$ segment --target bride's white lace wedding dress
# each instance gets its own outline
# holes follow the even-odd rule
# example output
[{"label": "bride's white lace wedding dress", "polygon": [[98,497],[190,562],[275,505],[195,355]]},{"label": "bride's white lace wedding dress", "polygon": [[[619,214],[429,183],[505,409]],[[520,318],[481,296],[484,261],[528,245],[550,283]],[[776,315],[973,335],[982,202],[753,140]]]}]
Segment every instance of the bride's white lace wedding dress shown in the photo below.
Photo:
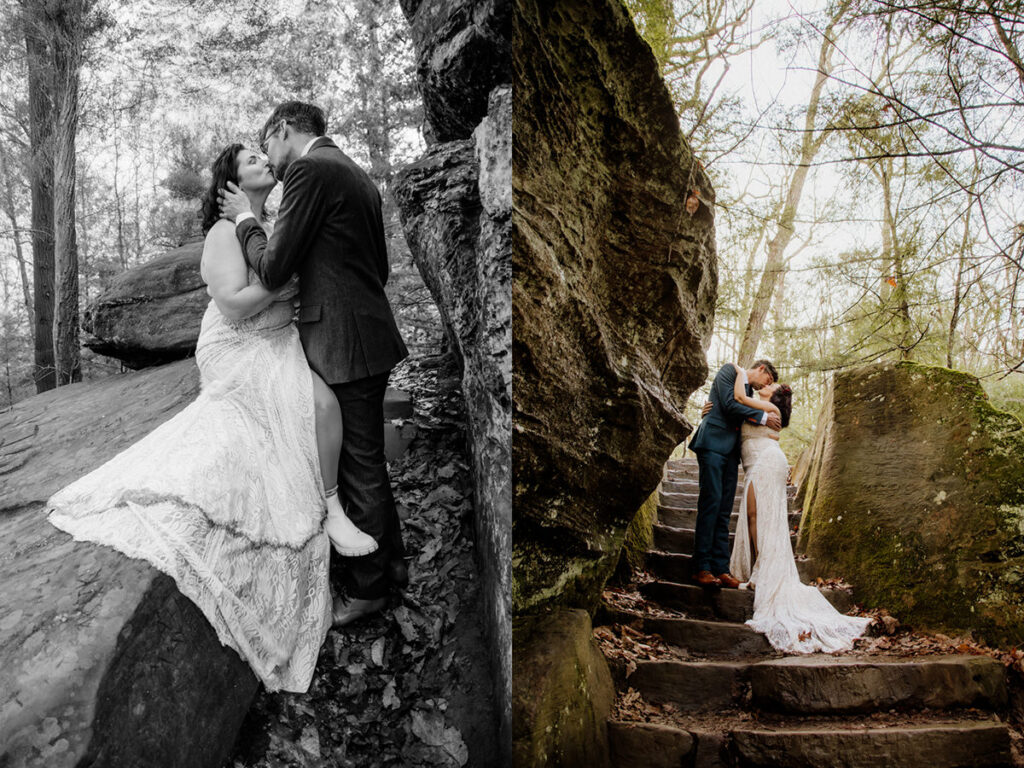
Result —
[{"label": "bride's white lace wedding dress", "polygon": [[[816,588],[800,583],[790,540],[786,488],[788,469],[786,457],[768,427],[743,424],[741,432],[741,448],[745,479],[743,496],[730,563],[730,571],[737,578],[755,588],[753,618],[745,623],[756,631],[765,634],[771,645],[778,650],[794,653],[833,652],[851,649],[854,639],[862,635],[871,619],[847,616],[838,612]],[[753,485],[756,499],[757,561],[751,564],[751,552],[746,511],[748,490]]]},{"label": "bride's white lace wedding dress", "polygon": [[312,378],[292,317],[294,289],[254,316],[235,322],[228,321],[211,300],[203,319],[195,358],[201,374],[201,392],[191,405],[104,465],[58,492],[49,501],[51,523],[77,538],[111,546],[129,556],[144,559],[175,579],[181,592],[198,605],[222,642],[240,653],[269,690],[307,691],[332,616],[328,573],[329,542],[323,527],[325,500],[317,452]]}]

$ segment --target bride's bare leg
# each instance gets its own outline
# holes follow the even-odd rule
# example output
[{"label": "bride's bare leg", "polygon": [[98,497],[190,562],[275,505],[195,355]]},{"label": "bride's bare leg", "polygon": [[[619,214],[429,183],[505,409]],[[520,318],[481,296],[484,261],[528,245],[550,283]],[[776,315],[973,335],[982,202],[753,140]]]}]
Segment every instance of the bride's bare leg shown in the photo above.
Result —
[{"label": "bride's bare leg", "polygon": [[315,407],[315,417],[318,452],[322,478],[325,490],[333,487],[337,484],[338,470],[343,433],[342,417],[340,407],[334,394],[320,376],[312,372]]},{"label": "bride's bare leg", "polygon": [[337,481],[343,432],[342,414],[335,395],[325,382],[315,372],[311,372],[313,383],[317,445],[322,481],[324,486],[328,516],[325,527],[332,544],[339,554],[346,556],[361,556],[375,551],[378,545],[373,538],[358,528],[346,515],[337,494]]},{"label": "bride's bare leg", "polygon": [[748,488],[747,493],[746,504],[748,531],[750,540],[751,556],[751,563],[756,562],[757,556],[757,513],[756,496],[753,484],[751,483]]}]

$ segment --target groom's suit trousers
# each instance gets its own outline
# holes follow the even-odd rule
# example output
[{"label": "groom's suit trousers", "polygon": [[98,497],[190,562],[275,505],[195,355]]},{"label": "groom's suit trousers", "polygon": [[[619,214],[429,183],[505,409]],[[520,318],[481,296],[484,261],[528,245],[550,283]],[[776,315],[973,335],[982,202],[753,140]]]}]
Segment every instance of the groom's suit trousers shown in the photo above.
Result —
[{"label": "groom's suit trousers", "polygon": [[729,539],[729,525],[733,509],[738,473],[738,458],[736,454],[725,455],[711,450],[703,450],[697,453],[699,480],[698,512],[695,527],[695,541],[692,565],[694,574],[702,570],[709,570],[716,576],[729,571],[730,552]]},{"label": "groom's suit trousers", "polygon": [[405,554],[384,451],[384,422],[383,405],[390,371],[346,383],[330,385],[341,407],[344,435],[339,465],[338,486],[339,497],[353,523],[376,539],[379,546],[375,552],[361,557],[332,557],[332,563],[341,562],[345,567],[334,569],[352,597],[372,600],[387,595],[392,587],[389,570],[393,562],[401,560]]}]

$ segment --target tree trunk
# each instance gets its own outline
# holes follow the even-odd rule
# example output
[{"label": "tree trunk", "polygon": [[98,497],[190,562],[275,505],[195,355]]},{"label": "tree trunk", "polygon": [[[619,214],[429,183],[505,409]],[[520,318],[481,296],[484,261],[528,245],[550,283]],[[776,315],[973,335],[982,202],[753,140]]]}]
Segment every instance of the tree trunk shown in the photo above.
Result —
[{"label": "tree trunk", "polygon": [[0,149],[0,176],[3,180],[3,195],[2,202],[5,213],[12,227],[15,250],[15,258],[18,265],[24,303],[30,329],[34,327],[34,310],[32,302],[31,289],[22,242],[22,229],[19,223],[14,197],[13,179],[5,150]]},{"label": "tree trunk", "polygon": [[814,129],[821,95],[832,68],[832,54],[834,50],[834,30],[849,4],[843,3],[836,11],[824,33],[819,53],[818,72],[812,89],[805,116],[805,123],[798,164],[791,178],[775,236],[769,244],[767,258],[753,302],[739,350],[738,361],[741,366],[749,367],[754,360],[763,333],[765,321],[770,308],[776,287],[782,284],[785,268],[784,253],[794,234],[794,224],[798,211],[804,185],[812,162],[823,142],[825,134]]},{"label": "tree trunk", "polygon": [[54,357],[53,329],[54,309],[54,275],[52,101],[53,86],[50,54],[46,39],[44,21],[36,4],[29,0],[23,0],[28,77],[29,132],[31,154],[30,171],[34,304],[34,365],[33,376],[37,391],[41,393],[57,386]]},{"label": "tree trunk", "polygon": [[77,131],[79,79],[82,54],[85,0],[66,0],[58,12],[55,22],[56,42],[54,47],[55,101],[56,120],[54,162],[54,192],[56,288],[55,351],[58,385],[81,381],[81,363],[79,337],[79,299],[75,193],[76,181],[76,161],[75,140]]}]

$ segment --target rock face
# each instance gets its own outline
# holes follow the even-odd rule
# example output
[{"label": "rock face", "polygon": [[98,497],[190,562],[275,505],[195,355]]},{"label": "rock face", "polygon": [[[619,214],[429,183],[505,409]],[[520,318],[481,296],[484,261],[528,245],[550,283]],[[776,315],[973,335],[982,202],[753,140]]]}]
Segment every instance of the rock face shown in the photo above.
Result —
[{"label": "rock face", "polygon": [[181,246],[117,276],[108,290],[87,307],[83,314],[82,327],[91,335],[85,338],[84,345],[98,353],[121,360],[129,367],[135,369],[177,360],[194,354],[202,317],[210,300],[199,271],[203,242],[199,241]]},{"label": "rock face", "polygon": [[1018,418],[993,409],[975,377],[947,369],[904,363],[875,365],[837,373],[820,418],[803,486],[804,510],[798,546],[810,556],[817,575],[840,575],[854,584],[856,597],[870,606],[887,606],[903,623],[952,634],[972,630],[991,643],[1020,645],[1024,638],[1024,428]]},{"label": "rock face", "polygon": [[532,766],[609,768],[611,764],[608,751],[607,720],[615,696],[612,680],[605,660],[593,639],[590,618],[584,610],[556,609],[546,614],[517,620],[514,647],[516,673],[514,743],[514,766]]},{"label": "rock face", "polygon": [[[592,609],[619,555],[626,524],[657,485],[665,459],[692,428],[681,413],[689,395],[704,381],[707,371],[704,348],[710,332],[716,289],[712,188],[680,134],[677,118],[654,59],[619,0],[546,2],[523,0],[514,19],[515,131],[513,304],[515,521],[513,610],[518,613],[556,602]],[[685,206],[691,194],[699,205],[691,215]]]},{"label": "rock face", "polygon": [[401,6],[410,23],[413,42],[417,55],[417,66],[426,115],[433,141],[444,142],[469,138],[489,111],[490,92],[498,85],[510,83],[510,30],[511,1],[504,0],[401,0]]},{"label": "rock face", "polygon": [[510,702],[512,673],[510,601],[511,585],[511,333],[511,206],[512,96],[509,71],[509,0],[468,1],[406,0],[401,4],[410,23],[418,58],[420,83],[434,142],[423,158],[398,172],[392,188],[400,209],[404,231],[418,268],[440,311],[449,343],[461,362],[473,467],[476,534],[496,680],[495,700],[501,704],[500,744],[507,754],[511,725]]},{"label": "rock face", "polygon": [[113,377],[98,384],[74,384],[22,401],[0,418],[0,468],[3,490],[0,500],[0,579],[5,587],[0,593],[0,753],[11,765],[73,768],[77,765],[219,767],[226,758],[257,687],[257,679],[234,651],[223,647],[199,610],[178,592],[172,580],[147,565],[103,546],[77,542],[48,524],[43,511],[44,501],[60,487],[93,469],[176,413],[196,395],[198,384],[194,363],[184,361],[143,373]]},{"label": "rock face", "polygon": [[[64,485],[91,471],[180,411],[198,394],[200,377],[192,359],[91,383],[67,386],[24,400],[0,416],[0,582],[5,587],[0,592],[0,765],[78,768],[85,765],[166,768],[221,768],[259,684],[245,661],[221,644],[200,610],[178,592],[173,580],[141,561],[126,557],[112,548],[74,540],[46,522],[43,503]],[[392,390],[385,401],[385,416],[399,418],[409,416],[409,396]],[[389,451],[402,450],[411,437],[389,424]]]},{"label": "rock face", "polygon": [[[688,397],[706,378],[705,344],[710,334],[716,291],[712,188],[681,136],[677,117],[655,60],[619,0],[519,1],[514,19],[513,65],[515,80],[513,284],[514,433],[513,610],[517,620],[514,728],[517,765],[600,765],[608,757],[586,749],[552,763],[549,733],[560,732],[567,719],[588,725],[601,710],[600,699],[570,689],[533,691],[523,671],[546,665],[550,647],[565,649],[556,627],[530,617],[566,606],[593,610],[621,552],[628,524],[657,486],[666,458],[691,429],[682,412]],[[546,710],[533,704],[540,696],[561,698],[563,710]],[[573,684],[565,675],[553,677],[548,686]]]}]

